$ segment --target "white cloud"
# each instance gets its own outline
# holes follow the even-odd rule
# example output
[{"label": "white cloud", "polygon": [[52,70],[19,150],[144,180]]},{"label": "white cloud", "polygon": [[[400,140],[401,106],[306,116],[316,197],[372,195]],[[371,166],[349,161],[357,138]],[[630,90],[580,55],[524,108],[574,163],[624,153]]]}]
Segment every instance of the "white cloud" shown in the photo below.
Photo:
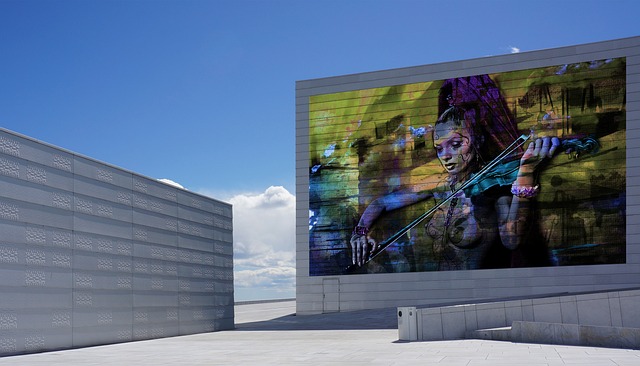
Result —
[{"label": "white cloud", "polygon": [[275,287],[276,289],[284,284],[286,288],[292,280],[290,279],[295,277],[295,268],[287,267],[281,267],[275,268],[266,268],[251,270],[242,270],[236,271],[234,280],[237,287]]},{"label": "white cloud", "polygon": [[159,179],[157,179],[157,180],[166,184],[168,184],[181,189],[186,189],[185,187],[178,183],[169,179],[163,178]]},{"label": "white cloud", "polygon": [[[271,186],[262,193],[256,194],[249,193],[237,194],[226,200],[233,205],[234,257],[234,282],[236,289],[236,300],[250,300],[265,299],[265,295],[274,298],[290,298],[295,296],[295,197],[283,187],[277,186]],[[255,299],[251,296],[260,296]]]},{"label": "white cloud", "polygon": [[510,52],[511,53],[518,53],[520,52],[520,48],[512,46],[509,46]]},{"label": "white cloud", "polygon": [[264,208],[268,209],[273,208],[286,207],[289,205],[295,210],[295,197],[288,192],[284,187],[278,186],[271,186],[263,193],[255,195],[240,194],[233,197],[229,200],[229,202],[240,207],[251,209],[260,209]]}]

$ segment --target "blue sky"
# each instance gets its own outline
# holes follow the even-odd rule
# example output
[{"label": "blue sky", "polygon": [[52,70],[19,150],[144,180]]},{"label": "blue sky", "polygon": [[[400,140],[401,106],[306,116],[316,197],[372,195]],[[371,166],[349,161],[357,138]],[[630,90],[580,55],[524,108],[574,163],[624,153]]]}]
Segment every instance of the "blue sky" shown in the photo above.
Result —
[{"label": "blue sky", "polygon": [[640,35],[638,1],[615,0],[523,1],[304,0],[164,1],[14,1],[0,0],[0,126],[150,177],[171,179],[191,190],[234,203],[236,259],[236,300],[294,297],[295,263],[295,81],[544,49]]}]

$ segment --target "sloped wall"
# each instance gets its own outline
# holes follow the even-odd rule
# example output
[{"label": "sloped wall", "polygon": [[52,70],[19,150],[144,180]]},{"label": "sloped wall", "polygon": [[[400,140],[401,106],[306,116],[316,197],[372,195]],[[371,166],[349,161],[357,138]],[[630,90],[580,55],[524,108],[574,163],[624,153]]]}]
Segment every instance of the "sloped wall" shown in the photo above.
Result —
[{"label": "sloped wall", "polygon": [[230,205],[174,187],[2,129],[0,133],[0,292],[0,356],[215,331],[233,328],[232,214]]}]

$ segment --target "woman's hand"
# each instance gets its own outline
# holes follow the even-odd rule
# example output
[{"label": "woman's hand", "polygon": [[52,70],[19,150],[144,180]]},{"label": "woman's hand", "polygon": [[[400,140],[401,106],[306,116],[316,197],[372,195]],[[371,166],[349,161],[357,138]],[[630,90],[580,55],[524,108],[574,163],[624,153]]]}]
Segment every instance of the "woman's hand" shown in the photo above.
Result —
[{"label": "woman's hand", "polygon": [[360,266],[364,265],[368,259],[370,254],[376,250],[378,246],[375,240],[371,239],[367,234],[362,235],[360,234],[354,233],[350,239],[352,259],[352,264],[356,264]]},{"label": "woman's hand", "polygon": [[553,157],[557,149],[560,145],[560,140],[556,137],[540,137],[529,144],[521,159],[520,170],[527,173],[532,173],[544,159]]},{"label": "woman's hand", "polygon": [[540,164],[544,159],[553,157],[557,149],[560,145],[560,140],[556,137],[541,137],[530,143],[520,160],[520,166],[516,180],[512,187],[512,193],[517,196],[523,198],[532,198],[537,194],[538,188],[534,181],[534,173]]}]

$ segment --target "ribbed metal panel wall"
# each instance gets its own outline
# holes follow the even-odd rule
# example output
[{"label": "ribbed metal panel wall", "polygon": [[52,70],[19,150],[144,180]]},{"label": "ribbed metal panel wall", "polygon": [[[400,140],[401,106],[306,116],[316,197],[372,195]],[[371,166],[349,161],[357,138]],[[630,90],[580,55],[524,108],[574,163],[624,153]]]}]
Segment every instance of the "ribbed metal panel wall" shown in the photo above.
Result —
[{"label": "ribbed metal panel wall", "polygon": [[147,178],[2,129],[0,133],[0,292],[0,356],[214,331],[233,328],[232,210],[230,205]]}]

